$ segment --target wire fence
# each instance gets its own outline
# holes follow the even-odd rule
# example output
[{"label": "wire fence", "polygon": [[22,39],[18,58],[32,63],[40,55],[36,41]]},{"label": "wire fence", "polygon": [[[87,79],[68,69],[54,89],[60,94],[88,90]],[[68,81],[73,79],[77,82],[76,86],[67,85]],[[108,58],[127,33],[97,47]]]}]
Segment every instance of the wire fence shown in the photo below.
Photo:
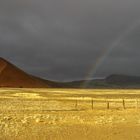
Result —
[{"label": "wire fence", "polygon": [[140,98],[133,99],[135,98],[129,99],[131,98],[123,99],[125,98],[119,99],[110,99],[90,98],[83,98],[77,97],[71,98],[61,98],[57,97],[59,98],[49,98],[44,100],[40,99],[36,99],[30,100],[32,99],[16,100],[1,100],[0,103],[0,111],[73,111],[92,110],[100,110],[104,109],[108,110],[115,109],[124,109],[122,110],[131,109],[140,109]]},{"label": "wire fence", "polygon": [[[133,110],[133,108],[138,109],[140,108],[140,100],[138,99],[108,99],[96,100],[91,98],[91,100],[86,101],[90,104],[90,108],[86,108],[89,109],[93,110],[96,109],[109,109],[107,110],[112,109],[128,109],[132,108]],[[75,102],[75,108],[76,110],[80,109],[82,105],[85,101],[86,100],[77,100],[73,101]]]}]

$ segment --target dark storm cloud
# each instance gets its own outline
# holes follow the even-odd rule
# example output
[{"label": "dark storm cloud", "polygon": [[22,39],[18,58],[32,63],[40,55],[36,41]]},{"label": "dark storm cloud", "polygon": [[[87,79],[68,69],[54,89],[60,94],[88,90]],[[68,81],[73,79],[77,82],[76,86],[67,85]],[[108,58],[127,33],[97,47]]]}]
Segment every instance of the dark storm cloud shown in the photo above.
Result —
[{"label": "dark storm cloud", "polygon": [[[85,0],[19,0],[2,0],[0,3],[0,55],[5,58],[16,64],[16,65],[30,73],[46,78],[56,80],[65,80],[82,79],[88,76],[91,67],[94,66],[101,55],[115,41],[134,24],[140,20],[140,1],[136,0]],[[140,75],[139,55],[140,49],[140,25],[137,25],[135,28],[121,39],[113,50],[107,55],[94,76],[106,76],[113,73],[120,73],[125,74]]]}]

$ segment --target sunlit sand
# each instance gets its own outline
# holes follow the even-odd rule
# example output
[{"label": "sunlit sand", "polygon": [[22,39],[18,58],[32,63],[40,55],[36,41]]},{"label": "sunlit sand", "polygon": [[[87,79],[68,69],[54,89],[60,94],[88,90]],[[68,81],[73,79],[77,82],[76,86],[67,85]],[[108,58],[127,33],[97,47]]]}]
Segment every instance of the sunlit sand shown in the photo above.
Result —
[{"label": "sunlit sand", "polygon": [[[33,140],[123,140],[127,138],[127,140],[140,139],[140,90],[102,90],[60,89],[4,89],[4,88],[0,90],[0,139],[11,140],[26,140],[24,139]],[[125,102],[125,109],[123,103],[123,99]]]}]

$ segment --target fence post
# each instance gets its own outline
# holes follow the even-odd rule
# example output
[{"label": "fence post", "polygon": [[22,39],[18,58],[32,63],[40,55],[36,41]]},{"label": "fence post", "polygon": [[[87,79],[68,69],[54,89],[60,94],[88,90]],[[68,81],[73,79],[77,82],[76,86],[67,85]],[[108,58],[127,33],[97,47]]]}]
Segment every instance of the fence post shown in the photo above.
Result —
[{"label": "fence post", "polygon": [[125,102],[124,98],[122,101],[123,107],[123,109],[126,109]]},{"label": "fence post", "polygon": [[91,99],[91,103],[92,107],[91,105],[92,109],[92,111],[94,107],[93,104],[93,99]]},{"label": "fence post", "polygon": [[76,98],[75,107],[76,111],[78,107],[78,100]]},{"label": "fence post", "polygon": [[107,109],[111,108],[110,107],[109,101],[107,101]]}]

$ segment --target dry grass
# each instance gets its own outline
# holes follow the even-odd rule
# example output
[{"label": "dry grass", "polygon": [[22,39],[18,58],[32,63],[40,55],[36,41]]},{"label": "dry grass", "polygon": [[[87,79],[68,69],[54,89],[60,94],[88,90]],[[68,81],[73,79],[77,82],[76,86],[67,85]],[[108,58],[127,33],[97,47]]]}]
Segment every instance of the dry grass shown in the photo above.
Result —
[{"label": "dry grass", "polygon": [[[140,140],[140,108],[135,107],[136,103],[135,101],[140,99],[140,90],[89,90],[67,89],[0,89],[0,140],[125,140],[123,139],[132,140]],[[122,99],[125,99],[127,109],[123,109],[122,104]],[[91,105],[91,97],[94,101],[94,106],[93,111]],[[110,101],[110,108],[108,111],[106,101]],[[76,100],[78,101],[78,105],[76,107]]]}]

